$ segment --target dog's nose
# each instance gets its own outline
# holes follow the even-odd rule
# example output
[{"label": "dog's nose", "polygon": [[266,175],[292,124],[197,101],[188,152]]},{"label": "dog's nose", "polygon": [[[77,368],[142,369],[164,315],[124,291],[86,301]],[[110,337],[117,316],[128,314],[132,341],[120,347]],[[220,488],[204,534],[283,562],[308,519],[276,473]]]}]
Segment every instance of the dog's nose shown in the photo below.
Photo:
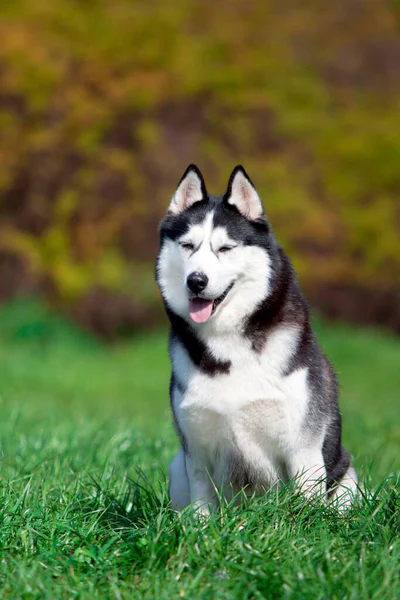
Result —
[{"label": "dog's nose", "polygon": [[196,294],[198,294],[203,291],[206,287],[209,281],[207,276],[201,272],[195,271],[188,275],[187,280],[187,285],[190,290]]}]

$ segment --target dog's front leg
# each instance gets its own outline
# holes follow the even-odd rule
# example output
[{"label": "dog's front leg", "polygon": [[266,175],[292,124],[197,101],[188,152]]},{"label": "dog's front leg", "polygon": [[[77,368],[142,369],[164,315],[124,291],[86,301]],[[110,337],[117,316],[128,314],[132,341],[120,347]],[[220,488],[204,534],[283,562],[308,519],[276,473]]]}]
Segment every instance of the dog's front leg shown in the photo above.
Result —
[{"label": "dog's front leg", "polygon": [[210,506],[215,509],[216,503],[214,488],[204,460],[193,453],[188,453],[186,456],[186,468],[189,481],[190,493],[190,501],[196,511],[196,514],[201,517],[208,517],[210,514]]},{"label": "dog's front leg", "polygon": [[298,451],[292,456],[288,462],[288,471],[290,476],[295,478],[302,492],[307,498],[316,497],[326,500],[326,471],[321,450],[318,448],[307,448]]}]

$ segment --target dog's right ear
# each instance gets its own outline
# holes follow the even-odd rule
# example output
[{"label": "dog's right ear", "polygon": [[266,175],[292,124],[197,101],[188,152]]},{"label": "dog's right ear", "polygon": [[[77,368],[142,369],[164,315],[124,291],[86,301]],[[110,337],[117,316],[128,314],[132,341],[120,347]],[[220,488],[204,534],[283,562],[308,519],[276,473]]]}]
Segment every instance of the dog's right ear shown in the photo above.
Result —
[{"label": "dog's right ear", "polygon": [[176,191],[171,200],[168,210],[169,213],[175,215],[179,214],[190,207],[195,203],[207,199],[207,193],[203,177],[199,169],[195,165],[191,164],[186,170],[178,185]]}]

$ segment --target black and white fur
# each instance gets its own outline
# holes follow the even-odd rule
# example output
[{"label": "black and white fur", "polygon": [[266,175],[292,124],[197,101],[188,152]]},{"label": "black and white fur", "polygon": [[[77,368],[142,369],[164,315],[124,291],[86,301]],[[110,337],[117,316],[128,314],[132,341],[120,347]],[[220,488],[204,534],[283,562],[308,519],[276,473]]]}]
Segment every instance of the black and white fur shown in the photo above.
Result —
[{"label": "black and white fur", "polygon": [[[246,493],[262,493],[278,482],[295,478],[306,495],[317,494],[326,499],[336,499],[343,507],[350,504],[357,488],[357,479],[348,454],[341,446],[341,418],[338,406],[338,383],[332,367],[320,349],[310,323],[308,307],[302,295],[289,259],[278,244],[263,210],[261,200],[243,167],[234,168],[224,197],[208,195],[201,172],[192,164],[181,179],[160,229],[161,244],[156,267],[157,280],[171,325],[170,352],[172,367],[170,395],[175,424],[182,446],[170,466],[170,496],[173,507],[179,510],[192,503],[201,516],[217,505],[216,489],[229,499],[243,488]],[[212,316],[202,323],[194,322],[189,313],[189,302],[196,295],[188,287],[188,277],[194,273],[206,276],[207,286],[197,294],[199,298],[214,301]]]}]

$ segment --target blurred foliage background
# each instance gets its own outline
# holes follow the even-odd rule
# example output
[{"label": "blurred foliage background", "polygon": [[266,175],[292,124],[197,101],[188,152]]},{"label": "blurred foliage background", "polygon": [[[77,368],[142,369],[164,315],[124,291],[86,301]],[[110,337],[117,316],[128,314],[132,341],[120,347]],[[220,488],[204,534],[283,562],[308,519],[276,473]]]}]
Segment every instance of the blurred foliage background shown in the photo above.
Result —
[{"label": "blurred foliage background", "polygon": [[311,302],[330,316],[400,329],[400,4],[389,0],[350,0],[297,2],[293,0],[195,2],[176,0],[172,3],[124,0],[14,0],[0,5],[0,301],[21,294],[45,296],[53,306],[74,316],[81,324],[109,338],[157,323],[164,318],[153,277],[158,225],[177,182],[189,162],[199,164],[211,192],[223,194],[232,168],[242,162],[258,188],[278,237],[291,256]]}]

